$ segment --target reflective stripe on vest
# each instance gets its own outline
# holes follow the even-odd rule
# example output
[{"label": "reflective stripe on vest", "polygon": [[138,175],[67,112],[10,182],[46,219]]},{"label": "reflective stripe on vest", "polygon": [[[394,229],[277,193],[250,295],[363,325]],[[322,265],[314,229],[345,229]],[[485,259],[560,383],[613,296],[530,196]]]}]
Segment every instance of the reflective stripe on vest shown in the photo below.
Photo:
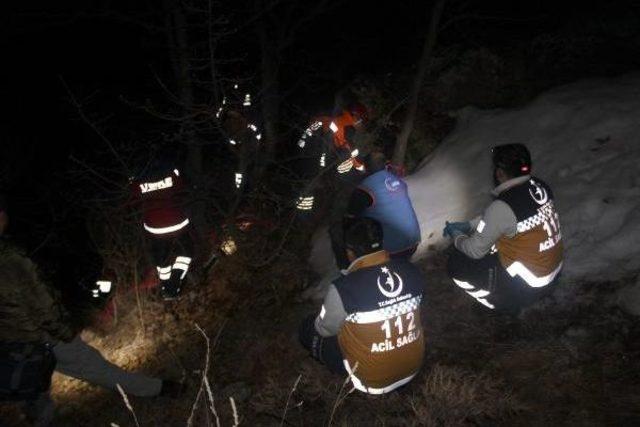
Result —
[{"label": "reflective stripe on vest", "polygon": [[144,229],[151,233],[159,235],[171,233],[182,229],[190,223],[188,218],[180,223],[175,225],[164,227],[152,227],[143,222]]},{"label": "reflective stripe on vest", "polygon": [[354,387],[358,390],[369,394],[378,395],[387,393],[392,391],[406,384],[412,380],[416,376],[417,372],[390,385],[382,388],[374,388],[365,386],[360,379],[356,377],[355,373],[357,370],[357,365],[354,370],[351,367],[347,359],[342,359],[346,370],[349,375]]},{"label": "reflective stripe on vest", "polygon": [[530,286],[535,288],[544,287],[552,282],[560,271],[564,262],[560,262],[557,268],[549,274],[542,277],[538,277],[525,266],[525,265],[518,261],[516,261],[509,266],[506,270],[512,277],[519,276]]}]

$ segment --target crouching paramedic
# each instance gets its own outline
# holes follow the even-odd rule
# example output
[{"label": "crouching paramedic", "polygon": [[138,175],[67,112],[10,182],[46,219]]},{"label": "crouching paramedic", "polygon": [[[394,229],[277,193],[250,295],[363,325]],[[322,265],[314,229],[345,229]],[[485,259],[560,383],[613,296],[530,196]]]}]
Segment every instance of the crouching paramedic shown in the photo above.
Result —
[{"label": "crouching paramedic", "polygon": [[346,231],[345,237],[348,256],[351,262],[346,275],[335,280],[329,289],[319,315],[307,318],[300,328],[300,342],[310,351],[312,356],[326,365],[333,372],[349,375],[355,388],[368,394],[381,394],[389,392],[411,381],[421,367],[424,353],[424,337],[420,316],[420,308],[425,280],[419,269],[404,259],[390,259],[388,253],[382,249],[382,226],[371,218],[357,218]]},{"label": "crouching paramedic", "polygon": [[142,223],[161,285],[161,292],[165,300],[178,299],[191,263],[192,243],[189,233],[190,227],[190,220],[187,214],[185,204],[185,183],[180,171],[176,166],[169,153],[161,153],[151,164],[133,183],[133,190],[141,204],[142,214]]},{"label": "crouching paramedic", "polygon": [[406,182],[388,167],[385,156],[380,152],[373,152],[366,157],[365,163],[367,172],[364,178],[350,196],[346,214],[341,223],[333,225],[330,229],[332,245],[338,266],[341,270],[348,265],[344,249],[341,245],[341,235],[344,228],[354,218],[363,216],[375,219],[382,225],[384,237],[383,242],[383,248],[390,254],[391,258],[409,258],[414,254],[421,239],[420,226],[408,192],[408,188]]},{"label": "crouching paramedic", "polygon": [[531,176],[531,158],[528,149],[523,144],[509,144],[495,147],[492,151],[495,187],[492,193],[494,200],[481,216],[469,222],[447,224],[443,233],[453,238],[455,247],[448,264],[449,274],[455,284],[485,307],[508,313],[515,314],[548,293],[560,273],[563,263],[563,249],[559,218],[554,206],[554,198],[550,187],[541,179]]},{"label": "crouching paramedic", "polygon": [[137,396],[175,395],[180,386],[172,381],[167,382],[140,374],[127,372],[105,360],[97,350],[84,342],[71,325],[70,318],[57,293],[42,281],[33,262],[5,240],[0,242],[0,401],[25,402],[27,415],[36,426],[48,426],[53,414],[53,405],[48,393],[53,370],[72,377],[115,390],[118,383],[126,393]]}]

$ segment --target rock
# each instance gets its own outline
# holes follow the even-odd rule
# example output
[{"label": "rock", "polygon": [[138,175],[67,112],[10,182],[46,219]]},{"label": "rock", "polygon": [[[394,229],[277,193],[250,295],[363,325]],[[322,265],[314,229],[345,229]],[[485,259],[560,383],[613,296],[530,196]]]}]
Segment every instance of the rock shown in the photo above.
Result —
[{"label": "rock", "polygon": [[626,313],[630,315],[636,316],[640,316],[640,276],[638,276],[635,283],[624,287],[617,292],[617,305]]}]

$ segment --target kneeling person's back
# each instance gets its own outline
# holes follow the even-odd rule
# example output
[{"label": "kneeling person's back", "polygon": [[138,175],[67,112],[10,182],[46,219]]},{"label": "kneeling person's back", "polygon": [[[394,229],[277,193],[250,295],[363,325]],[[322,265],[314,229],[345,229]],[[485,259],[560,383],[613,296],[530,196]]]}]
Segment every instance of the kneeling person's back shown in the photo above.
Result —
[{"label": "kneeling person's back", "polygon": [[[420,315],[424,278],[420,270],[404,259],[391,260],[385,250],[373,251],[357,257],[350,248],[353,260],[346,275],[336,280],[330,288],[320,314],[316,319],[315,328],[322,337],[336,336],[345,369],[358,390],[372,394],[382,394],[393,390],[409,382],[421,367],[424,354],[424,338]],[[349,248],[354,233],[372,226],[381,227],[376,221],[364,218],[347,232],[346,241]],[[378,243],[373,244],[381,246],[381,237]]]}]

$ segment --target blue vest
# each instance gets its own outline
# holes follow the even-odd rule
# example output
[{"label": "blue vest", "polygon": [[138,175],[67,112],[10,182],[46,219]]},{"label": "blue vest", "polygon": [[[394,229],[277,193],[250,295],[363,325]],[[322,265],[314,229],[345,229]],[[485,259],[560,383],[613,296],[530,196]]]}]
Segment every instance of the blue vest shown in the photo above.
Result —
[{"label": "blue vest", "polygon": [[383,243],[384,249],[392,254],[409,249],[418,244],[421,239],[420,227],[408,193],[407,185],[401,178],[387,170],[383,170],[375,173],[363,180],[359,188],[367,192],[373,199],[373,204],[363,212],[364,216],[372,218],[381,223],[383,227],[384,239]]}]

